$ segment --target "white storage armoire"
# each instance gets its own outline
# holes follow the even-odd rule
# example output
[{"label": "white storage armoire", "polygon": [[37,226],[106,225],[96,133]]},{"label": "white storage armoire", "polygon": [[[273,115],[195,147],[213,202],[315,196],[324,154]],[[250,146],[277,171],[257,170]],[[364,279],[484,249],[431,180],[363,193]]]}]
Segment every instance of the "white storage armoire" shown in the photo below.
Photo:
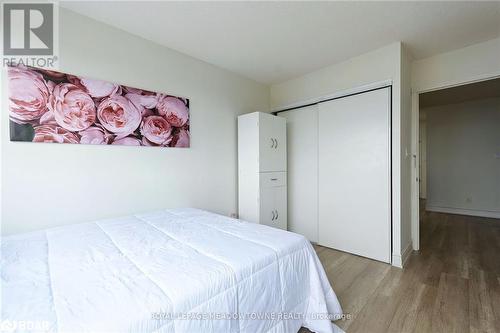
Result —
[{"label": "white storage armoire", "polygon": [[238,117],[238,188],[239,218],[250,222],[259,223],[287,230],[287,176],[286,119],[262,112],[249,113]]},{"label": "white storage armoire", "polygon": [[278,113],[278,115],[287,119],[288,141],[288,194],[289,214],[288,218],[289,230],[302,234],[310,240],[321,245],[385,262],[391,263],[391,116],[390,87],[366,92],[322,102],[308,106]]}]

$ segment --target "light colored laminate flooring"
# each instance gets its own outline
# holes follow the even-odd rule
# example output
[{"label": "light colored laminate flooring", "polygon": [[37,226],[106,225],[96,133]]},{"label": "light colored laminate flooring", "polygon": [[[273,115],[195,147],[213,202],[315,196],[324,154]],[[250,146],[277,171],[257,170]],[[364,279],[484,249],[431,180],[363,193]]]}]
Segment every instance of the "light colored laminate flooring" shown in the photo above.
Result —
[{"label": "light colored laminate flooring", "polygon": [[[422,211],[420,226],[421,246],[419,252],[413,252],[404,269],[399,269],[380,262],[319,246],[315,248],[328,276],[330,282],[338,296],[344,312],[351,315],[352,319],[335,322],[347,332],[433,332],[500,332],[500,220],[493,219],[436,213]],[[309,330],[301,329],[301,333]]]}]

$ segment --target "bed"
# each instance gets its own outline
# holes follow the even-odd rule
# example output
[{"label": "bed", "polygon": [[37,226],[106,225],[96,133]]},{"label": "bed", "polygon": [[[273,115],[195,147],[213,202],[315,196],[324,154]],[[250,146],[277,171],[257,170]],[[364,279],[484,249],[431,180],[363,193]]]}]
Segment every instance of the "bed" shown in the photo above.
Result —
[{"label": "bed", "polygon": [[249,223],[196,209],[172,209],[49,229],[31,233],[3,237],[1,246],[2,306],[2,324],[13,328],[32,325],[30,331],[70,332],[297,332],[302,325],[316,332],[342,332],[331,321],[342,314],[342,310],[313,248],[303,236],[257,224]]}]

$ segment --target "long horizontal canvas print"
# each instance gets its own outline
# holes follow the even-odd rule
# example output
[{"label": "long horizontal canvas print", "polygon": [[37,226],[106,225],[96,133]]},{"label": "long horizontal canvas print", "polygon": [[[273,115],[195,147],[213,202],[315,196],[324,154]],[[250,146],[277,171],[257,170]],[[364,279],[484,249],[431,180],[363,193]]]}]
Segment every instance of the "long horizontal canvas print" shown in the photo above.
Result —
[{"label": "long horizontal canvas print", "polygon": [[190,124],[189,99],[180,97],[83,77],[50,70],[20,66],[8,68],[10,135],[11,141],[43,142],[81,144],[177,147],[190,147]]}]

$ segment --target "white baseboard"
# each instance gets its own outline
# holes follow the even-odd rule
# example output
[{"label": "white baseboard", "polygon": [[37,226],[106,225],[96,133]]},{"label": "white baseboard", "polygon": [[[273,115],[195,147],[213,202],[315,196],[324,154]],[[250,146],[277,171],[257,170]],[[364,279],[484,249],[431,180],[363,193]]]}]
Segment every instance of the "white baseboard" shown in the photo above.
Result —
[{"label": "white baseboard", "polygon": [[405,249],[402,256],[402,264],[403,268],[405,266],[413,251],[412,242],[410,242]]},{"label": "white baseboard", "polygon": [[426,208],[427,211],[446,213],[453,214],[473,216],[500,219],[500,211],[487,211],[468,209],[457,208],[443,207],[427,205]]},{"label": "white baseboard", "polygon": [[392,266],[398,267],[399,268],[403,268],[402,263],[402,259],[401,255],[397,254],[393,254],[392,257]]},{"label": "white baseboard", "polygon": [[403,252],[402,255],[398,254],[393,254],[392,257],[392,266],[398,267],[399,268],[403,268],[406,264],[413,250],[412,247],[412,243],[410,242],[406,247]]}]

